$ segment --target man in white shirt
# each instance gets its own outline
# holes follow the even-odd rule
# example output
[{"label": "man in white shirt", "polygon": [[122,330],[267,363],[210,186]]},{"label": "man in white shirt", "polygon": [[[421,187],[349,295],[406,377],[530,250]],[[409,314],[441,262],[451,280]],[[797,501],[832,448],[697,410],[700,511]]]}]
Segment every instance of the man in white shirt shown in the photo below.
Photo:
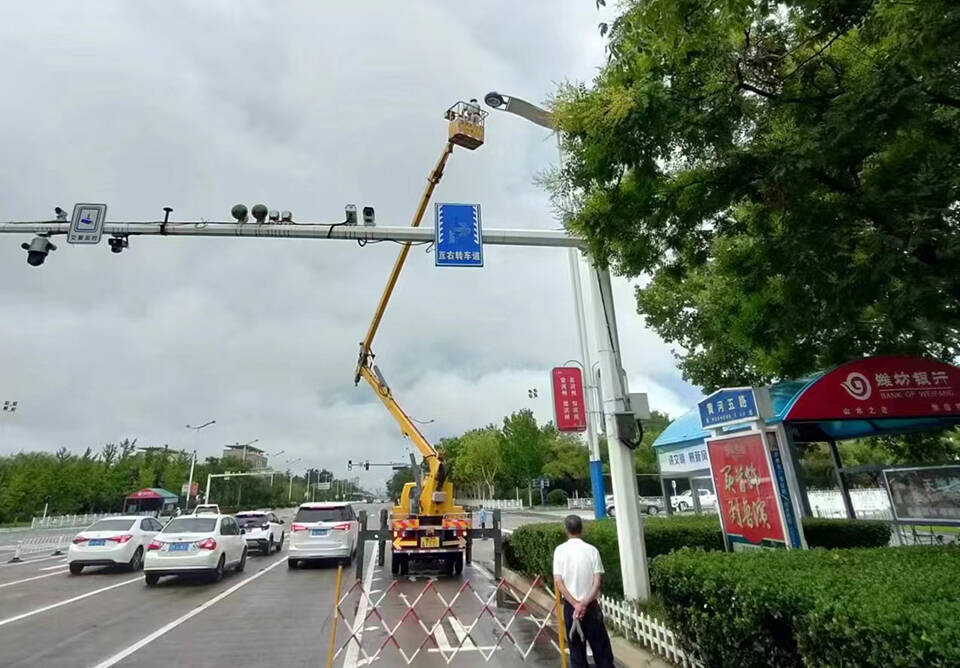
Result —
[{"label": "man in white shirt", "polygon": [[586,649],[588,642],[593,655],[596,668],[613,668],[614,664],[610,640],[604,625],[602,612],[596,599],[599,594],[604,570],[598,550],[593,546],[584,542],[580,537],[582,533],[582,519],[577,515],[570,515],[563,520],[568,540],[555,549],[553,563],[554,582],[563,597],[564,619],[573,668],[588,668]]}]

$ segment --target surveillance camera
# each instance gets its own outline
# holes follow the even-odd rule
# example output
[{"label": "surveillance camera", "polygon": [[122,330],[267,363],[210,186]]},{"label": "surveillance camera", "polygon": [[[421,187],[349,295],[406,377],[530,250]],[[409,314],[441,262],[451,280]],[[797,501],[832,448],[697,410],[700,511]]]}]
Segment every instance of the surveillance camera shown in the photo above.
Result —
[{"label": "surveillance camera", "polygon": [[243,223],[247,222],[248,218],[248,210],[246,206],[242,204],[237,204],[232,207],[231,211],[231,215],[236,219],[238,223]]},{"label": "surveillance camera", "polygon": [[49,252],[55,251],[57,247],[45,236],[36,236],[29,244],[25,242],[21,244],[21,248],[27,251],[27,261],[30,266],[39,266],[44,263]]},{"label": "surveillance camera", "polygon": [[499,108],[505,105],[506,103],[504,96],[494,91],[491,91],[485,95],[484,102],[489,106],[493,108]]},{"label": "surveillance camera", "polygon": [[67,212],[57,205],[55,208],[55,212],[57,220],[62,221],[67,220]]},{"label": "surveillance camera", "polygon": [[126,236],[115,236],[108,239],[108,242],[112,253],[118,254],[122,252],[124,249],[129,247],[129,238]]},{"label": "surveillance camera", "polygon": [[281,222],[286,222],[291,223],[293,222],[292,217],[292,212],[288,210],[283,210],[280,218]]},{"label": "surveillance camera", "polygon": [[348,225],[357,225],[358,220],[357,213],[357,209],[356,205],[352,204],[347,204],[345,207],[345,223]]},{"label": "surveillance camera", "polygon": [[280,214],[278,210],[270,210],[268,216],[269,221],[275,223],[279,222],[280,218]]},{"label": "surveillance camera", "polygon": [[257,204],[252,207],[251,212],[257,223],[261,224],[265,222],[267,217],[268,211],[267,207],[262,204]]},{"label": "surveillance camera", "polygon": [[362,214],[363,222],[364,226],[375,226],[375,212],[374,207],[369,206],[365,206],[362,210]]}]

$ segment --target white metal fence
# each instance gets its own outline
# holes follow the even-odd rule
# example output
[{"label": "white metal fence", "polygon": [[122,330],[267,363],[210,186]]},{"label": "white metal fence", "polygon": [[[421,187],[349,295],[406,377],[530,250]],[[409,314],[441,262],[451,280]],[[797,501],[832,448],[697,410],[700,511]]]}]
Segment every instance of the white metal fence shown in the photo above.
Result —
[{"label": "white metal fence", "polygon": [[682,668],[702,668],[703,664],[693,655],[681,647],[674,632],[660,620],[638,609],[630,603],[609,598],[601,595],[598,599],[605,617],[605,624],[628,639],[638,643]]},{"label": "white metal fence", "polygon": [[18,541],[14,557],[9,561],[13,563],[21,561],[23,557],[40,555],[45,554],[55,555],[60,554],[67,548],[72,537],[71,535],[58,535],[43,534],[30,537]]},{"label": "white metal fence", "polygon": [[95,514],[64,515],[41,517],[34,517],[31,522],[31,529],[72,528],[82,528],[87,526],[98,520],[109,517],[119,516],[123,513],[99,513]]},{"label": "white metal fence", "polygon": [[567,502],[567,508],[570,510],[576,510],[593,509],[594,505],[592,497],[568,497]]},{"label": "white metal fence", "polygon": [[[878,488],[849,489],[850,498],[856,517],[863,519],[883,519],[892,520],[893,516],[885,490]],[[810,489],[808,493],[809,504],[814,515],[818,517],[828,517],[841,518],[846,517],[841,491],[834,489]]]},{"label": "white metal fence", "polygon": [[456,503],[463,506],[477,507],[482,506],[487,509],[514,510],[523,510],[523,504],[522,500],[514,499],[457,499]]}]

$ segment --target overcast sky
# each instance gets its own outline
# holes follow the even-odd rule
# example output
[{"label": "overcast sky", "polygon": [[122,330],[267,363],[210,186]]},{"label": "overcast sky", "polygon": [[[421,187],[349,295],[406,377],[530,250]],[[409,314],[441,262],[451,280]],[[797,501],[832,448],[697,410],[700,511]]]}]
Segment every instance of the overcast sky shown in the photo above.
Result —
[{"label": "overcast sky", "polygon": [[[338,222],[347,202],[375,206],[380,225],[408,225],[426,177],[445,144],[444,110],[452,103],[495,89],[543,103],[560,80],[590,80],[605,57],[593,0],[272,3],[208,0],[201,2],[4,3],[0,8],[0,38],[7,96],[0,125],[0,220],[38,220],[80,201],[108,203],[108,220],[156,220],[171,205],[174,220],[226,220],[234,202],[291,210],[300,221]],[[61,246],[41,268],[28,267],[19,245],[26,237],[0,237],[0,400],[20,400],[18,413],[0,416],[0,451],[97,448],[125,437],[217,454],[224,443],[257,439],[280,466],[292,456],[344,476],[346,459],[406,460],[407,445],[369,388],[352,386],[356,352],[399,246],[389,243],[359,247],[348,242],[232,239],[133,238],[129,250],[114,256],[107,247]],[[423,247],[414,248],[374,346],[378,362],[401,403],[433,440],[492,422],[519,408],[531,407],[542,422],[551,419],[549,368],[579,356],[566,253],[560,250],[487,247],[484,269],[436,268]],[[487,143],[477,151],[455,151],[434,201],[481,202],[487,228],[556,228],[546,193],[533,182],[537,173],[556,163],[556,143],[546,130],[496,111],[487,121]],[[632,391],[648,391],[652,408],[678,415],[701,395],[681,380],[669,348],[637,317],[630,284],[619,278],[615,287],[624,360]],[[196,438],[184,425],[218,420]],[[379,486],[383,471],[362,476],[367,486]],[[540,399],[528,400],[527,388],[539,388]]]}]

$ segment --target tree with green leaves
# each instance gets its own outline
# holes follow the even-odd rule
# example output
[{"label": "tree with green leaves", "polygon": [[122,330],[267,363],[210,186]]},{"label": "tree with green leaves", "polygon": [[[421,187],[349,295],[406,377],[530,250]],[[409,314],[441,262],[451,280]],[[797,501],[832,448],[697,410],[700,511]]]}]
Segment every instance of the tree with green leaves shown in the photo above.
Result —
[{"label": "tree with green leaves", "polygon": [[532,500],[532,480],[540,475],[547,458],[547,444],[531,410],[523,409],[504,418],[502,431],[505,472],[508,479],[515,486],[528,488],[528,497]]},{"label": "tree with green leaves", "polygon": [[468,432],[459,438],[461,446],[457,464],[459,479],[472,484],[477,491],[477,498],[494,498],[497,483],[501,478],[505,470],[501,434],[494,428],[489,427],[482,429],[476,429]]},{"label": "tree with green leaves", "polygon": [[587,238],[593,257],[629,276],[651,277],[637,292],[638,310],[665,340],[676,345],[684,378],[707,389],[795,377],[867,354],[904,353],[954,360],[960,351],[960,3],[950,0],[623,0],[621,14],[607,27],[609,60],[591,85],[564,85],[557,93],[554,112],[567,158],[563,171],[548,179],[569,227]]}]

